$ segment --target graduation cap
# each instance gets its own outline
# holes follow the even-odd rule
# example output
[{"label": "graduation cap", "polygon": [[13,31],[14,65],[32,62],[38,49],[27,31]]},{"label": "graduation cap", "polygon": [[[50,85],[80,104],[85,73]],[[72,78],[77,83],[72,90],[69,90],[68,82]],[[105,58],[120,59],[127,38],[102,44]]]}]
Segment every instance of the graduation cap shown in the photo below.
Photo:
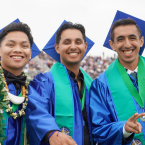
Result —
[{"label": "graduation cap", "polygon": [[[45,46],[42,50],[50,56],[55,60],[59,62],[60,62],[60,56],[56,51],[54,45],[55,45],[55,41],[56,33],[57,31],[54,33],[54,34]],[[86,36],[87,46],[88,44],[87,49],[84,56],[85,58],[86,55],[92,47],[94,44],[94,42],[87,37]],[[61,27],[63,24],[67,22],[67,21],[64,20],[60,26],[57,30]]]},{"label": "graduation cap", "polygon": [[[32,52],[31,59],[35,57],[36,56],[42,52],[38,49],[38,48],[34,42],[33,43],[31,48]],[[12,22],[10,23],[16,22],[14,23],[19,23],[20,22],[19,19],[17,19]],[[4,28],[0,30],[0,34],[1,32],[5,27]]]},{"label": "graduation cap", "polygon": [[[140,28],[142,33],[142,37],[143,35],[145,38],[145,21],[144,21],[140,19],[125,13],[117,10],[117,11],[112,24],[116,21],[121,19],[125,19],[129,18],[134,20]],[[112,50],[112,49],[109,44],[109,40],[111,40],[110,35],[111,27],[109,31],[109,32],[103,45],[103,46],[108,48]],[[145,45],[145,44],[140,48],[139,55],[142,55]]]}]

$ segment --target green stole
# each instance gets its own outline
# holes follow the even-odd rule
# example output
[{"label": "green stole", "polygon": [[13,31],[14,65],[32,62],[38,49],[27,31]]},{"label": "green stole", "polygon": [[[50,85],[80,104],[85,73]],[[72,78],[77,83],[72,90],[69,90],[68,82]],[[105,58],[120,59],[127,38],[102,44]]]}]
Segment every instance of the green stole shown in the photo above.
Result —
[{"label": "green stole", "polygon": [[[137,91],[133,85],[133,90],[130,90],[128,82],[131,81],[124,67],[119,63],[118,59],[117,59],[107,68],[106,73],[107,79],[109,86],[113,99],[118,116],[120,121],[124,121],[129,119],[133,114],[137,112],[137,111],[134,104],[132,96],[133,95],[137,92],[139,97],[137,98],[133,97],[136,101],[141,107],[142,108],[144,108],[144,99],[145,93],[143,96],[142,91],[140,94],[140,92],[138,93]],[[143,72],[139,73],[143,76],[140,77],[139,75],[138,79],[143,79],[143,81],[139,82],[138,81],[139,87],[139,92],[141,89],[140,88],[140,87],[145,80],[145,75],[144,71],[145,67],[144,61],[142,57],[139,57],[139,64],[140,62],[142,69],[143,67]],[[139,134],[135,134],[135,136],[134,138],[138,139],[143,143],[141,144],[145,144],[145,141],[143,133],[142,132]],[[141,68],[138,65],[138,74]],[[124,76],[122,75],[125,75],[126,79],[127,80],[123,79]],[[119,74],[122,72],[123,72],[123,74]],[[141,95],[141,97],[140,98],[139,94]],[[137,121],[139,122],[139,118]],[[120,70],[122,69],[123,71]],[[120,88],[121,86],[121,90]]]},{"label": "green stole", "polygon": [[[55,116],[56,122],[59,127],[59,128],[66,127],[68,130],[69,128],[70,135],[73,139],[74,133],[73,129],[74,117],[74,113],[73,95],[71,83],[69,77],[69,76],[65,67],[65,66],[58,62],[51,67],[51,70],[50,70],[53,76],[54,81],[55,93]],[[88,74],[81,68],[80,68],[84,76],[85,83],[86,83],[88,91],[89,91],[92,80]]]},{"label": "green stole", "polygon": [[[27,145],[26,136],[26,129],[25,120],[25,116],[21,116],[23,117],[23,120],[21,130],[21,138],[20,145]],[[5,113],[6,108],[3,109],[3,113],[4,119],[2,120],[2,124],[6,124],[5,125],[3,128],[3,132],[6,136],[6,132],[8,128],[8,119],[10,116],[6,111]],[[13,104],[12,106],[12,110],[15,112],[19,106],[20,105]],[[21,93],[17,96],[22,97],[22,90]],[[4,142],[2,142],[2,145],[4,145]]]}]

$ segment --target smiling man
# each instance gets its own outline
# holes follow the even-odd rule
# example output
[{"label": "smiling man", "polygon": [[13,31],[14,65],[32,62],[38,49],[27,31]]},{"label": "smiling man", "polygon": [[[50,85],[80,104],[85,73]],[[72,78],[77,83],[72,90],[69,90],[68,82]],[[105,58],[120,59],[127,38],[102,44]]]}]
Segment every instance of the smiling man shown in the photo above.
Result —
[{"label": "smiling man", "polygon": [[[25,145],[26,143],[26,133],[25,116],[25,112],[28,100],[27,96],[28,90],[28,83],[25,75],[22,71],[24,67],[28,62],[31,57],[31,47],[33,42],[33,38],[31,34],[31,31],[28,25],[20,22],[18,24],[14,22],[4,28],[0,34],[0,55],[1,59],[0,76],[0,126],[0,143],[3,145]],[[1,117],[3,116],[4,118]]]},{"label": "smiling man", "polygon": [[[27,34],[23,32],[19,31],[12,31],[14,32],[9,32],[4,38],[3,35],[4,32],[1,33],[1,34],[3,38],[0,41],[1,47],[0,51],[1,61],[2,68],[10,72],[11,72],[17,76],[21,74],[22,72],[23,67],[26,65],[31,57],[31,48],[29,40]],[[23,49],[20,49],[19,46],[20,45]],[[14,47],[15,47],[14,51],[12,51]],[[18,53],[13,53],[16,52],[19,51]]]},{"label": "smiling man", "polygon": [[55,47],[56,52],[60,55],[60,61],[53,65],[50,71],[44,74],[40,74],[36,76],[30,85],[29,104],[28,102],[27,115],[26,120],[28,128],[28,132],[30,137],[30,143],[37,145],[44,144],[48,142],[52,145],[91,145],[92,143],[90,118],[89,117],[89,93],[88,93],[92,80],[80,67],[81,61],[86,53],[87,45],[84,27],[80,24],[73,24],[70,22],[66,22],[59,28],[56,34]]},{"label": "smiling man", "polygon": [[145,70],[145,58],[138,55],[140,49],[143,45],[144,41],[144,38],[139,27],[134,20],[130,19],[122,19],[117,21],[112,25],[111,32],[111,40],[108,41],[112,49],[117,51],[118,58],[108,67],[106,71],[101,74],[96,80],[94,80],[90,89],[90,109],[92,121],[92,131],[94,140],[100,145],[124,145],[145,144],[145,115],[144,111],[145,91],[144,87],[145,83],[145,76],[144,78]]}]

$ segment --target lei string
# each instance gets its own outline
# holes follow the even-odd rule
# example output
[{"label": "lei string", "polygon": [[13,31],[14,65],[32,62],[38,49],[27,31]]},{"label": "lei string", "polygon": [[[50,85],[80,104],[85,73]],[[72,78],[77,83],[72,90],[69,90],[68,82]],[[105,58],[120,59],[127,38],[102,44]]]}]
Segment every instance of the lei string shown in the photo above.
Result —
[{"label": "lei string", "polygon": [[[27,78],[25,82],[25,86],[22,86],[22,96],[25,97],[25,100],[22,106],[22,109],[18,111],[20,112],[18,113],[14,112],[13,113],[12,108],[10,104],[10,97],[9,99],[8,94],[7,92],[9,91],[7,85],[6,81],[5,80],[4,73],[2,68],[0,65],[0,145],[1,145],[1,141],[2,143],[6,138],[4,133],[3,132],[3,128],[7,125],[2,123],[3,122],[1,121],[6,119],[3,117],[3,112],[5,109],[5,112],[9,113],[9,115],[13,117],[15,119],[17,119],[17,117],[21,117],[21,116],[25,115],[26,108],[28,101],[28,87],[30,80],[29,80],[27,75],[26,74]],[[22,75],[25,75],[25,73],[22,73]]]}]

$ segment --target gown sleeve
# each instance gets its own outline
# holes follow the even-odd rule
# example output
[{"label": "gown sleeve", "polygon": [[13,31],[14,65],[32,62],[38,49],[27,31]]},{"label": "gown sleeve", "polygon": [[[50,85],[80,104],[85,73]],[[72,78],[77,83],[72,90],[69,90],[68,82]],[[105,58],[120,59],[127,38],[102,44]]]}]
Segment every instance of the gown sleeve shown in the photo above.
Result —
[{"label": "gown sleeve", "polygon": [[46,74],[40,74],[36,76],[33,81],[30,82],[29,87],[28,104],[26,110],[26,123],[28,131],[29,136],[30,144],[40,145],[40,143],[41,141],[48,131],[56,130],[60,130],[58,126],[55,121],[55,118],[53,117],[54,103],[54,85],[50,78],[48,78],[44,75]]},{"label": "gown sleeve", "polygon": [[103,81],[99,81],[101,80],[99,79],[94,80],[91,86],[90,91],[90,111],[92,122],[92,129],[93,139],[100,145],[115,145],[130,144],[133,138],[133,136],[132,136],[129,138],[125,139],[123,135],[123,127],[126,122],[127,121],[119,121],[114,104],[112,100],[112,98],[111,93],[109,89],[105,78],[103,77],[104,78],[99,77],[104,80]]}]

